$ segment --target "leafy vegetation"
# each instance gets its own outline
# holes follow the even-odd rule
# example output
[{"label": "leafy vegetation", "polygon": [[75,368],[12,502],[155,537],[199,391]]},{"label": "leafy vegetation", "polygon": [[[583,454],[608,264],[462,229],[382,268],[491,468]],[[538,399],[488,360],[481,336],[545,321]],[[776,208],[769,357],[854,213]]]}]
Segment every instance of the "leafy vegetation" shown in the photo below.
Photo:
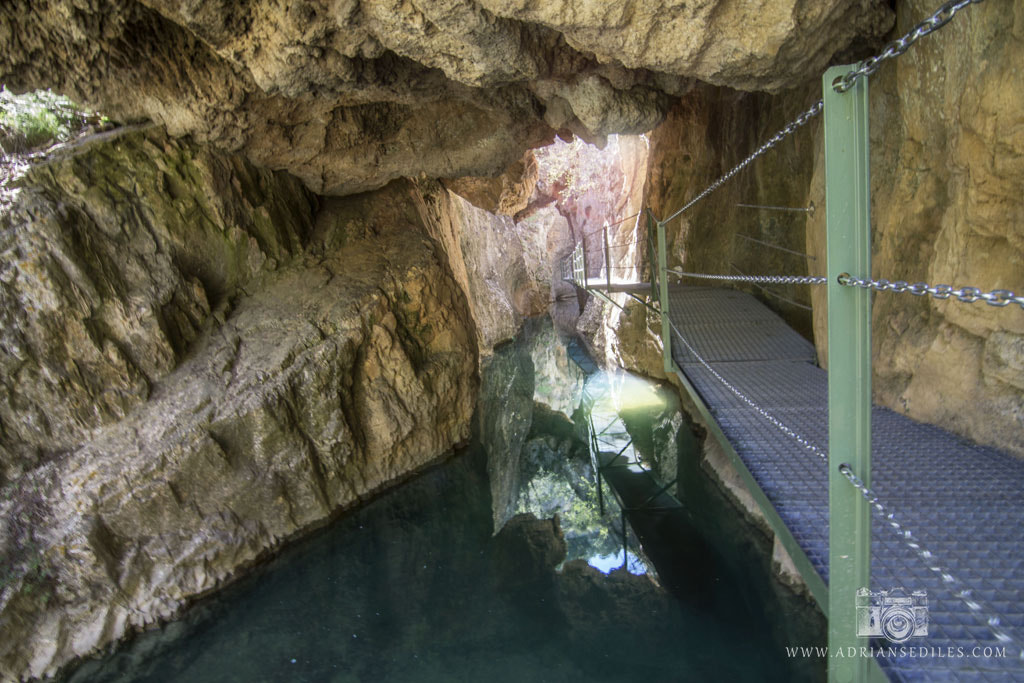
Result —
[{"label": "leafy vegetation", "polygon": [[0,85],[0,146],[5,154],[22,153],[71,139],[90,124],[105,122],[106,118],[81,108],[66,97],[45,89],[17,95]]},{"label": "leafy vegetation", "polygon": [[533,151],[537,160],[539,173],[539,184],[546,193],[561,199],[576,199],[589,191],[598,187],[598,181],[605,170],[601,150],[584,142],[577,137],[567,143],[559,139],[554,144]]}]

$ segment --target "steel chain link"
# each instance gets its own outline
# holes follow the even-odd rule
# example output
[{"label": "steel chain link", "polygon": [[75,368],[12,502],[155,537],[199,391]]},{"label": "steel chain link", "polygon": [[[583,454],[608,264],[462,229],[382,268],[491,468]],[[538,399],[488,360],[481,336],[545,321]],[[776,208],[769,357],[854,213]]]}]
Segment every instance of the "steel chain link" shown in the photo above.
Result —
[{"label": "steel chain link", "polygon": [[845,75],[833,86],[836,91],[842,93],[850,89],[859,78],[870,76],[879,68],[884,61],[902,55],[918,40],[944,26],[954,17],[957,12],[969,5],[979,3],[984,0],[951,0],[943,5],[934,13],[914,27],[910,32],[888,44],[880,54],[862,61],[856,68]]},{"label": "steel chain link", "polygon": [[904,281],[890,281],[886,279],[875,280],[858,278],[845,273],[838,277],[839,284],[853,287],[898,293],[907,293],[917,296],[930,295],[937,299],[944,300],[952,298],[965,303],[972,303],[980,300],[992,306],[1005,307],[1012,303],[1024,307],[1024,296],[1020,296],[1009,290],[999,289],[986,292],[976,287],[969,286],[957,288],[947,284],[929,285],[923,282],[911,283]]},{"label": "steel chain link", "polygon": [[[887,509],[880,501],[877,494],[864,484],[847,463],[839,465],[840,472],[861,494],[867,502],[916,555],[921,558],[928,569],[940,576],[944,585],[974,613],[985,620],[987,625],[999,642],[1017,644],[1009,633],[1003,629],[998,616],[987,616],[982,605],[973,599],[971,589],[948,570],[938,564],[933,554],[921,545],[920,541],[916,539],[912,531],[895,519],[895,514]],[[1024,659],[1024,649],[1018,646],[1020,658]]]},{"label": "steel chain link", "polygon": [[710,274],[685,272],[675,269],[671,269],[667,271],[682,277],[712,280],[775,284],[823,284],[827,283],[827,278],[819,276],[755,276]]},{"label": "steel chain link", "polygon": [[823,106],[823,100],[819,100],[782,129],[745,159],[738,164],[662,222],[667,223],[681,214],[708,195],[734,176],[741,170],[747,166],[755,159],[779,143],[809,121],[813,117],[821,113]]}]

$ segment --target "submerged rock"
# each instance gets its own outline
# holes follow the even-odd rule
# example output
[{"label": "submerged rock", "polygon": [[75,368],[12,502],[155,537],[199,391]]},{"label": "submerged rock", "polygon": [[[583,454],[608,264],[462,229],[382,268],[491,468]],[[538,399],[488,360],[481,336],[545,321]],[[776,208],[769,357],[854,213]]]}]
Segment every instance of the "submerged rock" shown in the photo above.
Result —
[{"label": "submerged rock", "polygon": [[557,515],[551,519],[537,519],[533,514],[525,513],[514,516],[508,520],[495,538],[496,545],[494,554],[495,570],[499,583],[509,588],[522,587],[528,588],[531,593],[537,593],[540,586],[546,585],[545,577],[552,581],[554,577],[553,569],[565,559],[567,547],[559,523]]}]

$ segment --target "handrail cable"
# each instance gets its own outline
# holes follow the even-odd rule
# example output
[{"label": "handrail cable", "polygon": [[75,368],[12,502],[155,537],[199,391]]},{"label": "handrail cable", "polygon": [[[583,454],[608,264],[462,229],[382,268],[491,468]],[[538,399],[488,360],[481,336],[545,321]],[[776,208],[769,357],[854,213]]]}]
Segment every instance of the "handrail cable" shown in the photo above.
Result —
[{"label": "handrail cable", "polygon": [[805,258],[811,260],[816,260],[815,256],[793,250],[745,235],[737,232],[735,236],[753,242],[781,251]]},{"label": "handrail cable", "polygon": [[[772,291],[760,284],[755,282],[753,285],[766,294],[774,297],[792,305],[808,311],[813,311],[813,307],[802,304],[782,295]],[[743,275],[742,271],[730,262],[730,266],[740,274]]]},{"label": "handrail cable", "polygon": [[603,224],[590,231],[581,234],[581,238],[585,238],[597,233],[607,228],[613,227],[632,219],[636,218],[644,213],[644,209],[632,215],[614,222],[613,223]]},{"label": "handrail cable", "polygon": [[763,205],[743,203],[736,203],[735,206],[745,208],[768,210],[787,212],[797,212],[813,214],[815,210],[815,206],[812,201],[808,207],[787,207],[771,205]]}]

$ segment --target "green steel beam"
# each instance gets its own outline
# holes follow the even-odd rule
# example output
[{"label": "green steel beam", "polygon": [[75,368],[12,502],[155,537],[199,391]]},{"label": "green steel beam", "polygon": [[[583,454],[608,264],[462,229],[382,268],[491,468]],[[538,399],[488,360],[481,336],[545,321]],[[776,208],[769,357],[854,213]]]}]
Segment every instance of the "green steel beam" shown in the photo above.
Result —
[{"label": "green steel beam", "polygon": [[[678,379],[696,407],[698,413],[707,427],[711,437],[715,439],[726,454],[746,488],[758,506],[775,535],[786,550],[804,581],[810,593],[825,616],[829,618],[829,589],[810,561],[761,488],[716,421],[702,398],[678,366],[674,366],[674,376]],[[882,671],[876,658],[869,658],[867,680],[871,683],[887,683],[889,679]]]},{"label": "green steel beam", "polygon": [[673,364],[674,375],[679,380],[697,409],[697,411],[709,432],[725,453],[767,521],[770,527],[790,556],[813,597],[825,615],[828,616],[828,590],[824,581],[814,568],[809,559],[775,509],[712,415],[703,399],[682,371]]},{"label": "green steel beam", "polygon": [[[838,472],[841,463],[849,463],[855,473],[870,487],[871,346],[869,290],[839,285],[838,278],[842,273],[870,279],[870,197],[868,111],[868,78],[860,78],[846,93],[837,93],[831,84],[855,67],[838,66],[828,69],[823,76],[827,226],[828,326],[829,488],[829,652],[867,646],[867,638],[857,637],[856,590],[870,585],[870,510],[862,495]],[[863,657],[829,657],[829,680],[839,682],[868,680],[870,659]]]},{"label": "green steel beam", "polygon": [[669,315],[669,298],[668,291],[666,234],[664,222],[658,221],[656,225],[657,237],[657,280],[659,284],[659,301],[661,314],[664,370],[667,374],[673,372],[674,366],[671,351],[671,333]]},{"label": "green steel beam", "polygon": [[648,257],[651,286],[651,293],[650,300],[653,301],[659,299],[657,260],[657,251],[655,247],[655,220],[651,211],[647,208],[646,212],[647,222],[647,240],[649,253]]}]

